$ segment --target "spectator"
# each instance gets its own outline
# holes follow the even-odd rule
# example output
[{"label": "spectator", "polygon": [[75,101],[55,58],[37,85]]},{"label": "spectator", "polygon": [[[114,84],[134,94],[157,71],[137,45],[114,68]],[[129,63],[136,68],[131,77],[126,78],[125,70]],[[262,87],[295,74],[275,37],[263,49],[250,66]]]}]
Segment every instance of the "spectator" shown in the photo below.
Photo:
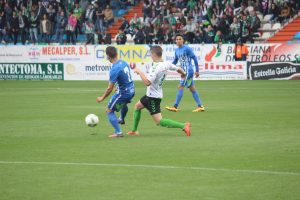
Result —
[{"label": "spectator", "polygon": [[11,24],[11,31],[13,35],[13,40],[15,45],[17,44],[18,40],[19,29],[20,29],[19,25],[19,21],[16,11],[13,11],[13,15],[11,19],[10,26]]},{"label": "spectator", "polygon": [[144,19],[148,17],[151,17],[152,9],[151,10],[151,5],[149,1],[150,0],[145,0],[144,2],[143,11],[144,15]]},{"label": "spectator", "polygon": [[261,6],[260,7],[264,16],[265,15],[268,13],[269,6],[268,8],[269,5],[268,2],[270,1],[268,0],[262,0],[261,2]]},{"label": "spectator", "polygon": [[183,14],[181,13],[180,13],[178,18],[179,22],[185,26],[187,22],[187,21]]},{"label": "spectator", "polygon": [[119,28],[119,32],[116,36],[116,40],[117,44],[126,44],[127,40],[127,36],[126,35],[121,28],[120,30]]},{"label": "spectator", "polygon": [[142,29],[141,29],[137,27],[136,29],[136,33],[134,39],[134,43],[137,44],[144,44],[145,42],[145,34]]},{"label": "spectator", "polygon": [[42,21],[41,19],[40,26],[40,32],[42,35],[41,39],[42,41],[47,43],[50,44],[50,40],[51,28],[51,23],[49,19],[48,18],[47,14],[44,14],[43,19]]},{"label": "spectator", "polygon": [[272,2],[271,7],[269,10],[269,14],[272,14],[273,15],[271,20],[276,21],[277,21],[277,20],[279,16],[279,10],[276,4],[274,2],[273,4]]},{"label": "spectator", "polygon": [[21,39],[22,44],[24,45],[27,39],[28,27],[28,18],[24,15],[22,15],[22,11],[19,11],[19,24]]},{"label": "spectator", "polygon": [[122,19],[123,21],[120,27],[118,28],[121,29],[122,29],[126,35],[129,31],[129,29],[130,25],[126,18],[123,16]]},{"label": "spectator", "polygon": [[98,38],[101,33],[101,35],[103,34],[105,29],[104,26],[104,12],[102,8],[98,5],[99,4],[95,2],[94,5],[95,6],[96,18],[95,28],[98,34]]},{"label": "spectator", "polygon": [[151,44],[153,43],[154,35],[154,30],[148,22],[147,24],[145,24],[144,28],[145,38],[146,44]]},{"label": "spectator", "polygon": [[54,26],[56,15],[56,13],[55,8],[54,10],[52,3],[51,5],[50,3],[48,8],[46,8],[46,12],[49,20],[51,24],[51,28],[50,32],[52,36],[54,31],[55,26]]},{"label": "spectator", "polygon": [[242,15],[242,18],[240,22],[241,32],[241,37],[242,35],[241,41],[242,43],[246,43],[247,39],[248,41],[249,33],[249,23],[247,19],[247,16],[246,15]]},{"label": "spectator", "polygon": [[[78,1],[77,3],[76,1],[75,6],[73,10],[73,12],[77,20],[76,26],[75,29],[75,33],[77,39],[78,35],[79,34],[83,31],[81,30],[82,22],[83,9],[80,7]],[[87,21],[93,20],[93,19],[94,18],[90,19]]]},{"label": "spectator", "polygon": [[193,24],[191,19],[188,19],[187,22],[186,26],[183,27],[183,28],[185,39],[187,42],[192,43],[195,35],[194,32],[196,31],[196,27],[194,22]]},{"label": "spectator", "polygon": [[131,5],[131,3],[127,0],[119,0],[120,4],[120,6],[122,9],[126,9],[127,7]]},{"label": "spectator", "polygon": [[173,32],[169,29],[164,30],[166,31],[164,35],[165,35],[164,40],[164,44],[172,44],[173,42],[172,37],[173,39]]},{"label": "spectator", "polygon": [[[91,43],[94,44],[95,44],[95,42],[99,43],[97,42],[99,41],[95,41],[94,36],[94,28],[95,28],[92,20],[88,20],[90,21],[87,21],[84,23],[85,27],[85,32],[87,40],[86,44],[85,42],[86,45]],[[96,38],[97,40],[97,37]]]},{"label": "spectator", "polygon": [[184,0],[179,0],[174,2],[176,2],[176,7],[181,10],[183,10],[186,6],[186,1]]},{"label": "spectator", "polygon": [[189,0],[187,4],[188,12],[192,12],[196,6],[196,4],[197,4],[195,0]]},{"label": "spectator", "polygon": [[214,38],[214,43],[218,44],[217,45],[217,48],[218,52],[221,52],[221,47],[223,40],[223,35],[221,31],[219,29],[216,33],[216,34]]},{"label": "spectator", "polygon": [[65,29],[67,24],[67,20],[65,16],[65,12],[64,11],[60,11],[59,15],[56,18],[55,34],[56,36],[56,43],[64,44],[63,43],[63,38]]},{"label": "spectator", "polygon": [[6,44],[7,40],[6,37],[7,39],[6,26],[6,21],[4,13],[4,11],[0,10],[0,41],[2,44]]},{"label": "spectator", "polygon": [[176,19],[174,15],[172,14],[174,13],[170,13],[169,17],[168,18],[169,23],[173,26],[176,25],[177,21],[176,23]]},{"label": "spectator", "polygon": [[234,17],[233,19],[233,23],[230,26],[231,37],[230,40],[235,43],[237,42],[237,40],[240,36],[240,31],[241,29],[240,24],[237,18],[238,17]]},{"label": "spectator", "polygon": [[44,6],[43,6],[41,1],[38,1],[37,14],[39,21],[42,20],[43,20],[43,17],[45,13],[46,15],[46,10]]},{"label": "spectator", "polygon": [[240,37],[237,41],[235,48],[235,61],[246,61],[247,59],[247,57],[249,53],[247,46],[242,43]]},{"label": "spectator", "polygon": [[89,4],[85,12],[84,17],[85,21],[93,20],[95,16],[95,11],[92,5],[93,4]]},{"label": "spectator", "polygon": [[104,35],[102,39],[102,44],[111,44],[112,43],[111,39],[111,35],[106,29]]},{"label": "spectator", "polygon": [[222,18],[222,17],[224,13],[224,12],[220,7],[218,3],[217,5],[216,3],[215,8],[213,8],[213,13],[217,16],[215,17],[221,18]]},{"label": "spectator", "polygon": [[211,25],[208,25],[206,32],[204,36],[204,42],[210,44],[214,42],[214,40],[215,34],[213,29]]},{"label": "spectator", "polygon": [[229,27],[227,19],[227,16],[226,15],[222,15],[222,16],[219,21],[217,27],[218,27],[218,31],[219,30],[225,35],[229,35]]},{"label": "spectator", "polygon": [[67,41],[67,43],[71,44],[69,43],[75,44],[75,40],[74,35],[75,29],[77,22],[76,16],[74,14],[72,10],[70,13],[70,16],[68,18],[68,23],[66,27]]},{"label": "spectator", "polygon": [[156,38],[155,43],[158,44],[163,44],[165,36],[164,33],[162,24],[160,27],[156,27],[155,30],[155,34]]},{"label": "spectator", "polygon": [[130,21],[130,26],[131,26],[133,30],[138,27],[139,28],[141,28],[141,20],[137,15],[137,13],[135,13],[134,16]]},{"label": "spectator", "polygon": [[257,16],[256,11],[252,11],[251,13],[250,20],[250,32],[257,32],[257,30],[260,26],[260,22],[261,23],[259,18]]},{"label": "spectator", "polygon": [[107,5],[105,10],[104,11],[104,22],[106,27],[109,27],[114,21],[114,17],[113,12],[109,5]]},{"label": "spectator", "polygon": [[200,44],[204,42],[203,38],[204,38],[203,32],[201,29],[196,31],[193,43],[196,44]]},{"label": "spectator", "polygon": [[21,10],[22,15],[24,15],[28,18],[26,19],[29,19],[30,13],[29,7],[28,9],[25,5],[22,5]]},{"label": "spectator", "polygon": [[212,25],[215,29],[217,26],[218,23],[219,25],[219,17],[218,19],[214,13],[212,13],[212,15],[210,19],[211,26]]},{"label": "spectator", "polygon": [[289,3],[285,2],[281,11],[281,13],[278,18],[279,22],[281,23],[290,17],[291,13],[291,9],[288,4]]},{"label": "spectator", "polygon": [[32,10],[31,15],[29,19],[29,31],[30,35],[31,43],[33,42],[35,45],[37,41],[38,43],[38,17],[34,11],[33,12]]},{"label": "spectator", "polygon": [[155,14],[156,16],[161,14],[161,8],[162,10],[161,5],[159,0],[156,1],[155,10]]},{"label": "spectator", "polygon": [[223,38],[223,35],[221,31],[219,30],[218,30],[215,35],[214,39],[214,43],[218,43],[217,44],[221,42],[222,42]]}]

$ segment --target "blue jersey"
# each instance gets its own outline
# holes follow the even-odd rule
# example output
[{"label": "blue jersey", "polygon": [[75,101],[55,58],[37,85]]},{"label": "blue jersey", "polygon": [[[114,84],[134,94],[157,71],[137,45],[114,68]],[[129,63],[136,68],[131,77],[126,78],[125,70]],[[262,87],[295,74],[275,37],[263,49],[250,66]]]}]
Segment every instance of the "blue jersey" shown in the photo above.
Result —
[{"label": "blue jersey", "polygon": [[131,94],[135,92],[134,89],[134,84],[132,80],[129,66],[126,62],[122,60],[118,60],[117,62],[113,64],[109,74],[109,82],[112,83],[117,84],[119,92],[122,94]]},{"label": "blue jersey", "polygon": [[173,62],[173,64],[177,64],[178,60],[179,61],[181,68],[187,73],[192,74],[194,73],[194,69],[192,63],[192,58],[194,61],[195,67],[197,73],[199,71],[197,58],[196,57],[192,49],[189,47],[185,45],[184,45],[181,47],[176,49],[175,52],[175,58]]}]

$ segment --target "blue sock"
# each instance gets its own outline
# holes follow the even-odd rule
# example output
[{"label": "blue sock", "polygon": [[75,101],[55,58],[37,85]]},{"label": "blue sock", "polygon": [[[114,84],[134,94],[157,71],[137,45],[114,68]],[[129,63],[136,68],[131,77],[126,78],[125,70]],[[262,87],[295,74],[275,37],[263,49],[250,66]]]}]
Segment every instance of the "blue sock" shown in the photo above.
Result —
[{"label": "blue sock", "polygon": [[127,114],[128,110],[128,106],[126,105],[124,105],[121,110],[120,114],[120,118],[119,119],[123,121],[125,121],[125,118]]},{"label": "blue sock", "polygon": [[115,130],[114,134],[115,133],[121,133],[121,131],[120,127],[118,123],[118,120],[114,112],[110,112],[108,113],[107,114],[108,118],[111,124]]},{"label": "blue sock", "polygon": [[198,107],[202,106],[202,103],[199,96],[198,92],[195,90],[191,92],[193,93],[192,94],[194,99],[198,106]]},{"label": "blue sock", "polygon": [[174,105],[174,107],[176,107],[177,108],[182,98],[183,94],[183,90],[181,90],[179,89],[176,97],[176,101]]}]

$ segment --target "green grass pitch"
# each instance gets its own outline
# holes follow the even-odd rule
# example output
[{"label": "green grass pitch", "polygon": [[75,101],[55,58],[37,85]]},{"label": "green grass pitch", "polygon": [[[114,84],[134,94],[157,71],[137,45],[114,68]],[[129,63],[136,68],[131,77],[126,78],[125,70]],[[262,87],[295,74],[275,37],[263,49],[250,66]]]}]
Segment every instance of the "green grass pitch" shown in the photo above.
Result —
[{"label": "green grass pitch", "polygon": [[[113,132],[104,112],[109,98],[101,104],[96,104],[96,97],[104,92],[108,82],[92,81],[0,81],[0,200],[75,200],[228,200],[295,200],[300,198],[300,81],[197,81],[196,85],[208,110],[202,113],[192,113],[195,104],[189,91],[185,90],[179,113],[168,112],[163,108],[174,103],[178,81],[166,81],[164,85],[164,98],[161,105],[163,117],[181,121],[190,121],[192,125],[192,136],[187,138],[180,129],[170,129],[156,126],[145,109],[142,113],[142,119],[139,127],[140,135],[111,139],[106,137]],[[126,121],[126,125],[122,127],[123,132],[131,131],[132,123],[133,104],[145,93],[146,87],[140,82],[136,82],[136,95],[129,107],[129,112]],[[85,125],[84,118],[89,113],[96,113],[100,119],[99,127],[91,128]]]}]

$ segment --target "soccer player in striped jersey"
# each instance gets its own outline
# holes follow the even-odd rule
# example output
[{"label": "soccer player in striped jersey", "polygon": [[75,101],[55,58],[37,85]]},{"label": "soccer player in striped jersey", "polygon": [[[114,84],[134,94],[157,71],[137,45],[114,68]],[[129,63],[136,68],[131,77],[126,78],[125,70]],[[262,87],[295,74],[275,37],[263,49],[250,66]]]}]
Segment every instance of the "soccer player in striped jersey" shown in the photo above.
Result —
[{"label": "soccer player in striped jersey", "polygon": [[177,71],[181,76],[184,80],[186,74],[182,69],[176,66],[169,62],[164,62],[162,58],[162,48],[159,46],[151,46],[151,56],[154,63],[151,67],[148,74],[146,75],[142,72],[140,68],[135,68],[134,70],[141,78],[144,83],[147,87],[146,95],[141,98],[135,105],[134,118],[133,127],[132,131],[126,133],[130,135],[135,135],[139,134],[138,130],[138,126],[141,116],[141,110],[145,108],[149,111],[152,117],[156,124],[164,127],[173,128],[180,128],[185,132],[187,136],[190,136],[190,122],[183,123],[172,120],[171,119],[163,118],[161,114],[160,104],[163,97],[163,93],[162,86],[168,70]]},{"label": "soccer player in striped jersey", "polygon": [[[174,58],[173,64],[177,64],[178,60],[181,67],[185,72],[186,74],[186,78],[181,80],[180,81],[178,88],[178,90],[175,103],[173,107],[166,107],[166,109],[170,111],[177,112],[179,111],[178,107],[183,95],[183,91],[185,87],[189,88],[195,101],[197,105],[197,108],[192,112],[201,112],[205,110],[205,108],[202,103],[199,94],[196,89],[194,83],[193,77],[195,74],[195,77],[199,77],[199,71],[198,62],[196,57],[192,49],[186,45],[184,45],[184,40],[182,35],[181,34],[177,34],[175,38],[176,42],[176,44],[178,47],[175,51],[175,60]],[[194,74],[194,68],[192,64],[192,59],[194,62],[196,72]]]},{"label": "soccer player in striped jersey", "polygon": [[[101,97],[97,97],[97,102],[99,103],[103,101],[107,97],[108,97],[113,90],[114,86],[117,85],[117,90],[111,98],[109,102],[106,110],[107,116],[110,122],[114,129],[114,133],[109,136],[113,138],[118,137],[123,137],[123,134],[119,125],[119,123],[124,124],[125,122],[125,117],[128,111],[127,103],[130,103],[135,94],[135,87],[131,77],[129,65],[124,61],[118,59],[117,49],[111,46],[107,46],[106,51],[107,59],[113,64],[109,74],[109,83],[108,87],[104,93]],[[118,112],[121,111],[120,119],[118,120],[114,112]]]}]

